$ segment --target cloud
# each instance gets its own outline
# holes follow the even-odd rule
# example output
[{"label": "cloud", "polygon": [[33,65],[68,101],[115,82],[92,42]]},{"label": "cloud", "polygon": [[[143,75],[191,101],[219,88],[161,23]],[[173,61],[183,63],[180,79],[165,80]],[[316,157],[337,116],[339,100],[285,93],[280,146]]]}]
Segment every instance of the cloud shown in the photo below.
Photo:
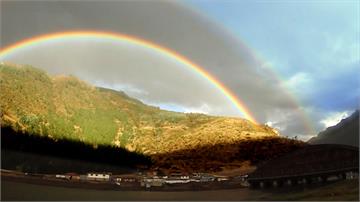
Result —
[{"label": "cloud", "polygon": [[287,83],[287,86],[291,86],[290,87],[295,89],[302,86],[307,85],[309,82],[310,81],[309,76],[308,74],[303,72],[300,72],[291,77],[290,78],[286,83]]},{"label": "cloud", "polygon": [[270,124],[271,126],[275,128],[283,135],[291,137],[298,136],[298,137],[303,136],[311,136],[316,135],[315,127],[312,123],[310,118],[312,114],[308,109],[303,109],[298,106],[298,108],[290,108],[286,109],[278,108],[274,108],[273,110],[269,110],[266,114],[267,119],[266,123]]},{"label": "cloud", "polygon": [[[237,95],[260,122],[265,121],[264,112],[274,107],[283,106],[288,107],[289,100],[279,84],[267,74],[262,71],[258,63],[253,57],[251,51],[237,41],[227,32],[207,19],[184,6],[174,2],[129,2],[125,1],[113,2],[73,2],[69,1],[53,2],[15,2],[2,2],[2,21],[1,25],[3,45],[11,44],[19,40],[40,34],[52,32],[76,29],[105,30],[124,33],[146,39],[172,49],[184,55],[194,62],[200,65],[221,81]],[[226,98],[209,83],[192,72],[171,61],[157,57],[148,52],[136,50],[123,44],[110,44],[105,45],[99,42],[75,43],[71,44],[62,41],[62,44],[54,44],[50,47],[42,46],[41,50],[34,48],[30,51],[16,54],[11,59],[15,62],[32,64],[47,70],[54,74],[63,73],[71,73],[90,82],[99,81],[112,86],[116,85],[129,86],[147,92],[147,94],[133,94],[138,98],[149,103],[172,103],[192,109],[198,109],[204,102],[211,108],[211,112],[221,115],[239,116],[240,114]],[[12,26],[16,24],[22,26]]]},{"label": "cloud", "polygon": [[212,109],[211,108],[208,104],[205,103],[200,106],[201,107],[195,108],[189,108],[185,109],[185,111],[183,112],[188,113],[199,113],[208,114],[210,113]]},{"label": "cloud", "polygon": [[298,92],[295,94],[300,94],[309,89],[310,86],[313,85],[312,79],[310,74],[303,72],[298,72],[292,76],[285,82],[284,83],[286,87],[286,88],[290,88],[292,90]]},{"label": "cloud", "polygon": [[349,116],[351,112],[347,111],[342,111],[344,112],[333,112],[329,114],[326,118],[320,121],[321,125],[322,123],[324,127],[325,128],[336,125],[337,124],[343,119],[348,117]]},{"label": "cloud", "polygon": [[225,97],[223,93],[204,77],[197,74],[193,69],[178,62],[172,58],[166,57],[158,52],[153,50],[138,46],[125,42],[116,42],[99,39],[93,40],[85,39],[84,41],[80,40],[62,40],[54,42],[50,44],[42,44],[6,57],[6,60],[14,61],[21,64],[30,64],[43,69],[52,74],[72,74],[94,85],[124,91],[129,95],[150,104],[157,103],[155,104],[171,103],[191,109],[197,110],[205,104],[210,108],[216,109],[220,105],[223,109],[218,111],[212,110],[205,111],[211,114],[242,115],[229,100]]},{"label": "cloud", "polygon": [[[328,64],[334,67],[343,66],[351,67],[351,64],[359,63],[360,59],[358,38],[352,36],[353,33],[349,34],[334,35],[330,33],[322,33],[325,40],[324,44],[327,50],[320,54],[320,59],[324,64]],[[344,69],[334,69],[335,71],[338,70],[344,71]],[[357,34],[359,36],[359,30]],[[356,31],[353,32],[356,33]]]},{"label": "cloud", "polygon": [[151,105],[158,106],[162,109],[172,111],[188,113],[196,113],[209,114],[213,114],[212,108],[207,104],[205,103],[198,107],[190,107],[182,106],[177,104],[171,103],[151,103]]},{"label": "cloud", "polygon": [[142,89],[134,87],[133,85],[129,84],[120,83],[116,83],[111,85],[111,84],[104,83],[103,81],[96,81],[92,83],[94,84],[93,85],[100,87],[102,87],[119,91],[121,91],[125,92],[129,95],[133,97],[145,96],[149,94],[150,93]]},{"label": "cloud", "polygon": [[[176,2],[152,1],[107,1],[103,2],[61,1],[50,2],[26,1],[3,1],[1,5],[1,38],[2,46],[9,45],[23,39],[45,33],[84,29],[89,30],[103,30],[123,33],[145,39],[169,48],[180,53],[201,66],[221,81],[242,101],[260,123],[270,123],[284,134],[291,136],[300,135],[314,135],[308,131],[306,120],[312,117],[313,127],[318,131],[322,126],[318,122],[326,111],[311,108],[312,99],[321,99],[320,106],[332,91],[328,91],[323,97],[316,97],[314,87],[329,85],[330,80],[323,79],[320,65],[312,62],[317,55],[310,57],[312,53],[321,52],[321,48],[313,50],[306,45],[315,44],[308,41],[297,41],[290,37],[292,33],[284,32],[277,37],[261,39],[261,35],[267,33],[266,28],[251,20],[246,19],[251,26],[264,30],[252,30],[260,44],[271,45],[278,50],[269,50],[262,46],[253,46],[263,53],[271,52],[273,57],[268,57],[270,63],[259,61],[254,55],[253,51],[240,42],[220,25],[197,13],[182,4]],[[188,112],[192,111],[220,115],[237,116],[241,115],[219,90],[205,79],[196,75],[193,71],[170,59],[148,50],[135,48],[128,44],[101,40],[80,42],[63,41],[29,49],[12,55],[8,58],[14,62],[30,64],[46,70],[52,74],[72,74],[93,84],[125,91],[128,94],[145,102],[171,110]],[[287,85],[291,86],[292,92],[298,92],[303,104],[302,108],[291,98],[287,89],[271,71],[273,65],[286,72]],[[334,51],[337,53],[349,43],[340,41]],[[304,33],[300,32],[296,35],[305,40]],[[311,52],[305,56],[300,48]],[[348,86],[344,86],[338,90],[343,93]],[[315,75],[309,71],[315,69],[319,67]],[[350,101],[357,95],[348,95]],[[267,27],[273,27],[273,23],[269,23]],[[238,26],[245,30],[249,27]],[[282,47],[286,54],[280,51]],[[298,27],[294,32],[300,31]],[[307,111],[305,116],[303,110]]]}]

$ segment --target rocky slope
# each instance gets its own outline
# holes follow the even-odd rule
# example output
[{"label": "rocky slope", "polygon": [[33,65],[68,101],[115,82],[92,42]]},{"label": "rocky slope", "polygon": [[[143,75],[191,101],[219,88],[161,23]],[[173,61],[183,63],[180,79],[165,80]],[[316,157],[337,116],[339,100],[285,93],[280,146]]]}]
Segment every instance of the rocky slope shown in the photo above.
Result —
[{"label": "rocky slope", "polygon": [[330,127],[325,130],[321,132],[315,137],[311,138],[308,142],[308,143],[313,144],[342,144],[355,146],[359,147],[359,110],[356,110],[351,116],[345,119],[341,120],[341,122],[334,126]]}]

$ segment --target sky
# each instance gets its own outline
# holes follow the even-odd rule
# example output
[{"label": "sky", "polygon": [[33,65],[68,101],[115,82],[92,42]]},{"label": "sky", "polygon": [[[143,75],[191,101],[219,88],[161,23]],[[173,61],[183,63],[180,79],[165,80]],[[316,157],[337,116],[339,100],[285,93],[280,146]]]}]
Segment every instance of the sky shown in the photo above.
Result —
[{"label": "sky", "polygon": [[359,50],[360,40],[360,1],[245,1],[188,1],[194,8],[198,9],[229,30],[258,54],[268,65],[300,103],[307,110],[309,115],[321,119],[319,123],[326,127],[333,125],[359,107],[359,100],[360,90],[359,86],[360,54]]},{"label": "sky", "polygon": [[[42,34],[73,30],[92,30],[117,32],[145,39],[173,50],[183,55],[199,65],[219,80],[239,98],[260,123],[265,123],[277,129],[284,135],[292,137],[296,136],[305,140],[327,127],[333,125],[350,114],[359,107],[359,43],[360,6],[358,1],[197,1],[177,1],[63,1],[1,1],[1,48],[23,39]],[[157,105],[164,109],[187,112],[198,112],[226,116],[242,116],[222,93],[205,79],[197,75],[187,67],[156,52],[124,42],[116,42],[99,39],[66,40],[35,46],[16,52],[0,60],[23,64],[28,64],[44,69],[51,74],[72,74],[93,84],[120,90],[151,105]]]}]

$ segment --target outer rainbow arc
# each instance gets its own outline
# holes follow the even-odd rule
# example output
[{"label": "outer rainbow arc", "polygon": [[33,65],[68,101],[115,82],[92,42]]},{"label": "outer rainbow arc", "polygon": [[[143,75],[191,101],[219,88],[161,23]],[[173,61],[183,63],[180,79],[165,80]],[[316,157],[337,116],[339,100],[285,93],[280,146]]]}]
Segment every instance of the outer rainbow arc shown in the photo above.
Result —
[{"label": "outer rainbow arc", "polygon": [[16,43],[6,47],[0,49],[0,57],[8,54],[15,51],[15,50],[33,45],[39,42],[47,41],[55,39],[59,39],[75,37],[91,37],[108,38],[116,40],[121,40],[129,42],[155,50],[175,59],[181,63],[189,67],[194,71],[200,75],[205,78],[213,85],[221,91],[247,119],[256,124],[258,124],[256,120],[242,102],[222,83],[212,75],[203,68],[191,61],[185,57],[174,51],[154,43],[135,37],[118,33],[107,32],[99,31],[70,31],[68,32],[61,32],[42,35],[20,41]]}]

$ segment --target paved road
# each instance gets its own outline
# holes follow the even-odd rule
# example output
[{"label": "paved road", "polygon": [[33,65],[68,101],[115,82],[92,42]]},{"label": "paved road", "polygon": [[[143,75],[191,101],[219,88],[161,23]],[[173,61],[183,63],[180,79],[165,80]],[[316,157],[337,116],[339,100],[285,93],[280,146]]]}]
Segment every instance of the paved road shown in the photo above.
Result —
[{"label": "paved road", "polygon": [[59,187],[51,186],[38,185],[16,182],[6,181],[2,180],[1,189],[1,200],[34,200],[38,201],[43,200],[78,200],[90,200],[94,201],[99,200],[103,201],[110,200],[121,200],[130,201],[134,200],[143,201],[147,200],[158,201],[162,200],[169,201],[174,200],[178,201],[185,200],[197,201],[195,200],[210,201],[239,201],[243,200],[247,201],[254,200],[261,201],[259,200],[268,201],[274,200],[278,201],[282,200],[289,201],[293,200],[318,201],[329,201],[333,200],[340,201],[346,201],[348,200],[359,201],[359,183],[357,179],[336,182],[331,184],[322,185],[318,187],[298,187],[286,190],[282,189],[258,190],[254,190],[245,188],[226,190],[200,191],[168,192],[133,191],[112,191],[85,189]]},{"label": "paved road", "polygon": [[2,181],[1,188],[2,200],[94,200],[146,200],[150,200],[154,201],[161,200],[203,200],[207,201],[212,200],[246,200],[252,195],[259,191],[251,190],[246,188],[226,190],[202,191],[167,192],[139,191],[114,191],[100,190],[84,189],[37,185],[18,182]]}]

